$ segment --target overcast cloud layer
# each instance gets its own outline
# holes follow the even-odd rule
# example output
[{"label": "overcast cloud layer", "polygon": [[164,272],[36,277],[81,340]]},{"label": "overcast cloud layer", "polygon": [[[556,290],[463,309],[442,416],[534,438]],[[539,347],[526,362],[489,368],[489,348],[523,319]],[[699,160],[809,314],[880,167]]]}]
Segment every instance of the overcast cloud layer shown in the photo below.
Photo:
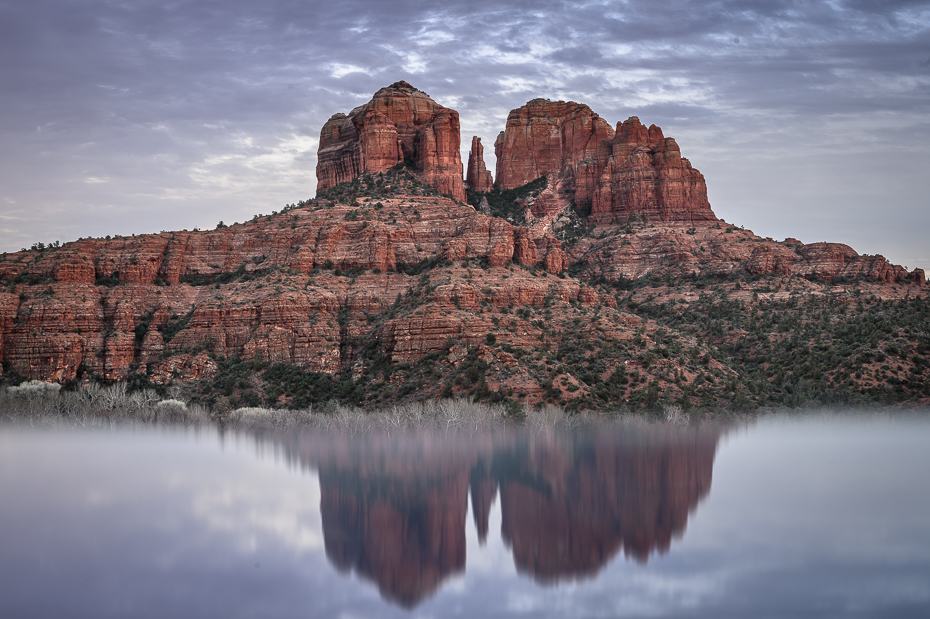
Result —
[{"label": "overcast cloud layer", "polygon": [[[720,217],[765,236],[846,242],[862,253],[880,253],[898,263],[930,270],[930,53],[930,3],[907,0],[810,2],[789,0],[697,2],[677,1],[584,2],[473,0],[466,2],[379,1],[213,0],[0,0],[0,251],[14,251],[38,241],[214,226],[220,220],[238,222],[314,195],[318,132],[328,116],[364,103],[379,88],[403,78],[460,114],[465,155],[471,135],[480,135],[489,147],[511,110],[536,97],[583,101],[611,123],[636,115],[677,138],[683,152],[706,176],[712,207]],[[493,149],[485,148],[488,167],[493,170]]]}]

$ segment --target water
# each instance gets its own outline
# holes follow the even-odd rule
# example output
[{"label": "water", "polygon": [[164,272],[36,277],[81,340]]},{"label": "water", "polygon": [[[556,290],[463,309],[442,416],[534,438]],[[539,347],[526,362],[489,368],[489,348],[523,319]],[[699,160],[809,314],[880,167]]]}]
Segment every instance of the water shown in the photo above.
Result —
[{"label": "water", "polygon": [[466,439],[373,437],[362,439],[304,436],[265,441],[246,436],[157,431],[61,432],[0,428],[0,616],[123,617],[446,617],[450,616],[639,617],[929,616],[930,610],[930,422],[920,419],[816,417],[767,419],[748,427],[727,430],[629,426],[611,432],[483,435]]}]

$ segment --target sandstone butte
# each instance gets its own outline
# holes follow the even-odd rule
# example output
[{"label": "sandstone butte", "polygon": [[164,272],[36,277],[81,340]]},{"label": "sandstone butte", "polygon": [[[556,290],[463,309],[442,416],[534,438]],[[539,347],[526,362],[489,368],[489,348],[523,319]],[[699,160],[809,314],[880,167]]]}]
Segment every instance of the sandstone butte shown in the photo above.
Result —
[{"label": "sandstone butte", "polygon": [[592,577],[620,552],[645,563],[651,555],[668,551],[674,538],[684,533],[689,515],[710,490],[720,427],[685,428],[626,428],[623,433],[584,433],[571,437],[543,432],[526,438],[505,433],[477,435],[466,441],[448,436],[422,441],[414,437],[372,437],[362,443],[342,436],[305,436],[283,444],[289,456],[319,471],[324,544],[328,558],[341,570],[352,571],[376,584],[385,598],[411,608],[436,591],[445,580],[466,568],[466,520],[470,495],[474,522],[481,544],[488,538],[491,506],[499,497],[502,517],[500,534],[512,552],[517,569],[543,583]]},{"label": "sandstone butte", "polygon": [[[632,118],[613,129],[585,105],[535,100],[512,112],[497,143],[497,187],[514,189],[517,218],[488,216],[465,203],[457,115],[403,81],[378,91],[370,102],[326,122],[321,135],[316,198],[251,221],[207,231],[187,231],[79,241],[3,255],[0,259],[0,359],[3,376],[59,381],[94,378],[145,385],[186,384],[210,404],[220,393],[211,381],[229,378],[230,359],[251,363],[251,375],[222,383],[232,402],[283,405],[303,401],[296,392],[271,389],[263,369],[275,363],[340,380],[339,399],[374,406],[421,397],[464,396],[609,407],[643,402],[644,392],[687,398],[709,373],[733,386],[743,369],[722,356],[711,342],[680,331],[674,339],[694,354],[676,358],[663,343],[670,328],[634,311],[638,303],[666,300],[688,305],[702,296],[697,278],[717,278],[728,298],[749,304],[801,294],[853,300],[847,285],[884,300],[926,295],[924,272],[890,264],[881,256],[860,255],[844,244],[770,240],[718,220],[708,206],[703,176],[681,157],[674,140]],[[486,186],[480,143],[473,139],[475,186]],[[630,292],[629,281],[671,282],[650,295],[648,286]],[[545,177],[541,190],[521,191],[521,185]]]},{"label": "sandstone butte", "polygon": [[[647,129],[636,116],[616,125],[616,131],[585,104],[535,99],[509,113],[505,129],[495,140],[498,185],[505,189],[518,187],[544,175],[550,176],[550,186],[561,199],[549,199],[561,207],[571,199],[582,212],[590,212],[596,222],[627,220],[632,214],[663,222],[684,222],[717,221],[708,201],[704,177],[682,156],[674,138],[666,138],[659,127],[652,125]],[[537,207],[535,216],[546,214]]]},{"label": "sandstone butte", "polygon": [[331,117],[321,130],[317,167],[318,189],[324,190],[363,174],[383,172],[402,162],[410,162],[416,176],[430,186],[460,201],[465,199],[460,150],[460,133],[458,113],[435,102],[427,95],[402,80],[378,91],[370,102],[354,109],[348,114],[338,113]]}]

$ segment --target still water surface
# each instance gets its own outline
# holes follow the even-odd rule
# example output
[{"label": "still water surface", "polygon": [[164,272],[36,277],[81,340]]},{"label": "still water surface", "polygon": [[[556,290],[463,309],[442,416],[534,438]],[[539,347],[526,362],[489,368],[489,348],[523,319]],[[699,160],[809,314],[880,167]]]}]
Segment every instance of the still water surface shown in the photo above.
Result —
[{"label": "still water surface", "polygon": [[736,430],[629,426],[612,431],[494,435],[458,439],[440,436],[343,438],[302,435],[273,440],[200,431],[41,432],[0,428],[0,617],[447,617],[451,616],[616,617],[930,616],[930,423],[925,419],[817,417],[768,419]]}]

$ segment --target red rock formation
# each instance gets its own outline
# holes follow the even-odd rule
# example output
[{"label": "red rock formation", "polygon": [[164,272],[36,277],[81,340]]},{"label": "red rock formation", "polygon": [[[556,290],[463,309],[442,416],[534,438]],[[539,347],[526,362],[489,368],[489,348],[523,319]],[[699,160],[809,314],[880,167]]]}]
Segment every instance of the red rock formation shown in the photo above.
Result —
[{"label": "red rock formation", "polygon": [[[829,281],[856,279],[881,284],[924,284],[923,270],[908,272],[878,256],[861,256],[846,245],[773,241],[715,220],[700,220],[703,185],[657,128],[627,121],[616,134],[584,105],[535,101],[512,113],[499,144],[501,177],[506,187],[550,171],[546,189],[526,198],[528,227],[517,226],[428,191],[402,171],[390,170],[371,182],[358,197],[310,202],[297,209],[216,230],[82,240],[59,247],[0,256],[0,369],[33,378],[66,381],[85,374],[115,381],[139,374],[158,384],[211,377],[224,357],[287,363],[315,372],[361,374],[372,360],[359,357],[369,343],[378,342],[380,359],[412,364],[426,355],[438,355],[445,371],[461,363],[469,348],[488,365],[488,384],[536,402],[548,396],[536,371],[500,346],[545,350],[566,333],[598,340],[630,338],[632,316],[616,310],[616,299],[562,273],[571,263],[587,278],[615,281],[656,273],[677,276],[737,274],[798,276]],[[457,117],[407,85],[380,90],[372,102],[324,128],[320,163],[323,177],[334,181],[415,153],[422,169],[461,181],[461,165],[446,166],[443,157],[457,157]],[[592,201],[624,198],[582,222],[562,211],[568,198],[590,194]],[[550,230],[560,226],[577,237],[568,255]],[[584,334],[569,324],[596,305],[606,326],[584,316]],[[657,221],[625,220],[623,208],[656,215]],[[437,381],[417,387],[428,391],[409,396],[437,395],[443,385]],[[596,167],[606,185],[589,182]],[[889,285],[877,293],[904,296]],[[499,346],[485,343],[491,333]]]},{"label": "red rock formation", "polygon": [[535,99],[509,113],[505,130],[498,137],[495,143],[497,162],[496,180],[499,186],[505,189],[518,187],[547,174],[564,172],[575,178],[575,187],[580,198],[589,197],[600,171],[609,156],[608,141],[614,136],[612,128],[586,105],[570,102],[553,102],[542,99]]},{"label": "red rock formation", "polygon": [[707,199],[707,191],[703,175],[692,167],[689,161],[681,156],[679,147],[673,138],[665,138],[659,128],[653,125],[646,129],[635,116],[617,126],[616,134],[611,142],[611,153],[606,166],[602,170],[591,206],[592,215],[607,216],[615,220],[627,219],[632,215],[642,215],[651,220],[668,221],[717,221]]},{"label": "red rock formation", "polygon": [[354,109],[348,115],[340,113],[332,116],[322,128],[318,153],[317,174],[318,190],[326,189],[364,174],[383,172],[404,161],[411,162],[415,175],[428,185],[460,201],[465,200],[460,150],[460,133],[458,113],[438,104],[427,95],[405,82],[398,82],[378,91],[370,102]]},{"label": "red rock formation", "polygon": [[[510,113],[505,131],[500,134],[495,144],[497,159],[497,184],[503,188],[516,188],[548,173],[560,177],[560,191],[549,194],[556,211],[570,199],[583,211],[588,210],[599,219],[625,219],[632,215],[640,215],[660,221],[693,221],[716,220],[708,202],[703,176],[682,157],[674,139],[664,137],[661,130],[654,125],[646,129],[635,116],[618,125],[615,131],[586,105],[535,99]],[[554,210],[541,205],[533,214]]]},{"label": "red rock formation", "polygon": [[898,282],[922,286],[924,282],[923,270],[916,269],[910,273],[900,266],[889,264],[883,256],[860,255],[847,245],[832,243],[816,243],[805,245],[792,237],[780,243],[719,221],[689,222],[671,222],[661,225],[627,224],[619,225],[609,221],[594,227],[588,236],[574,246],[568,261],[585,267],[590,277],[603,277],[609,280],[634,279],[653,273],[669,273],[677,276],[709,274],[722,275],[744,272],[753,275],[799,276],[830,281],[841,278],[894,284]]},{"label": "red rock formation", "polygon": [[483,156],[483,147],[481,143],[481,139],[477,136],[473,136],[471,148],[469,155],[466,179],[466,187],[482,193],[490,191],[493,187],[493,180],[490,173],[486,168]]},{"label": "red rock formation", "polygon": [[[564,292],[565,300],[578,298],[578,281],[532,276],[521,271],[516,278],[504,267],[512,263],[546,266],[558,273],[565,268],[565,257],[557,242],[540,244],[529,241],[525,230],[442,197],[363,198],[358,207],[342,203],[326,209],[319,203],[284,214],[212,231],[168,233],[70,243],[60,249],[14,255],[0,263],[0,280],[25,279],[13,293],[0,293],[0,360],[11,370],[29,377],[50,380],[74,380],[79,368],[108,379],[124,379],[134,373],[145,373],[154,383],[195,379],[216,369],[189,351],[206,348],[215,355],[296,364],[310,371],[339,373],[352,363],[352,352],[343,345],[347,339],[382,341],[395,361],[414,361],[455,339],[480,344],[495,324],[479,310],[483,304],[500,308],[514,302],[541,305],[552,287]],[[442,257],[486,263],[494,272],[481,272],[481,284],[463,281],[452,286],[438,285],[431,301],[419,312],[397,316],[372,333],[366,316],[384,311],[420,280],[397,269]],[[168,342],[158,330],[183,321],[184,327]],[[365,271],[351,277],[336,275],[336,269]],[[340,329],[339,312],[348,311],[352,319]],[[537,331],[527,342],[544,335]]]},{"label": "red rock formation", "polygon": [[809,275],[828,280],[840,277],[851,279],[861,278],[892,283],[899,281],[908,281],[920,285],[924,283],[923,271],[918,269],[909,274],[903,267],[891,264],[881,255],[870,256],[865,254],[861,256],[850,247],[843,244],[825,242],[803,245],[797,249],[802,259],[797,260],[793,266],[792,272],[802,275]]}]

